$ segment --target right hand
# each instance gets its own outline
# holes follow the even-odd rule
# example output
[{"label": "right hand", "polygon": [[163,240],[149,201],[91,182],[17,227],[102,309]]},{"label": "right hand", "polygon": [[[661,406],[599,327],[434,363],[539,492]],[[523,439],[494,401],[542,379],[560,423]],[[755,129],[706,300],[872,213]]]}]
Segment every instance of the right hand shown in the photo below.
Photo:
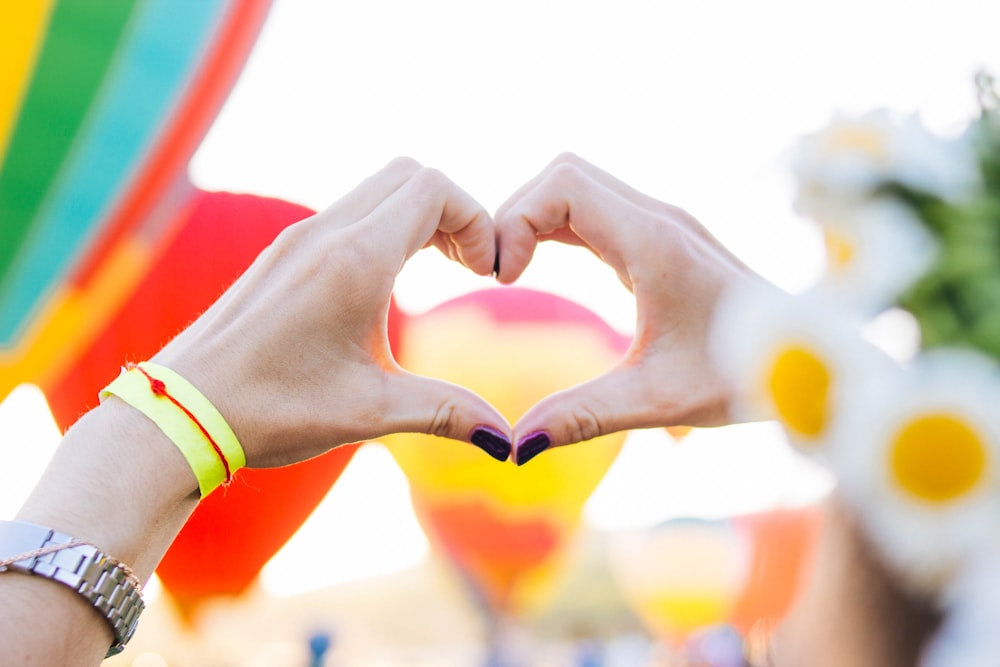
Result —
[{"label": "right hand", "polygon": [[513,435],[518,447],[515,459],[519,464],[545,448],[570,444],[621,430],[679,425],[708,426],[728,424],[730,394],[726,383],[715,371],[706,345],[715,305],[725,289],[736,282],[760,279],[685,211],[642,194],[576,156],[567,154],[557,158],[500,207],[493,218],[498,226],[500,282],[512,283],[526,270],[539,241],[550,240],[586,247],[616,271],[621,282],[636,296],[637,318],[634,340],[625,358],[609,372],[584,384],[561,391],[536,404],[515,425]]}]

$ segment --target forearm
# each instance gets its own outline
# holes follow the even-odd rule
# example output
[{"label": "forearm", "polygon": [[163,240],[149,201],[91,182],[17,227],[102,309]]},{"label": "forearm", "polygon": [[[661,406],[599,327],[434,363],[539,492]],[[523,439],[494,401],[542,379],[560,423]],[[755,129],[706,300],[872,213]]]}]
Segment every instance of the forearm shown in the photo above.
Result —
[{"label": "forearm", "polygon": [[[87,414],[66,434],[43,477],[16,518],[57,530],[89,543],[131,567],[140,581],[145,582],[198,502],[197,482],[185,459],[152,421],[115,398],[109,398],[101,406]],[[35,665],[78,665],[99,664],[113,639],[106,621],[84,598],[56,582],[15,572],[0,573],[0,627],[0,664]]]}]

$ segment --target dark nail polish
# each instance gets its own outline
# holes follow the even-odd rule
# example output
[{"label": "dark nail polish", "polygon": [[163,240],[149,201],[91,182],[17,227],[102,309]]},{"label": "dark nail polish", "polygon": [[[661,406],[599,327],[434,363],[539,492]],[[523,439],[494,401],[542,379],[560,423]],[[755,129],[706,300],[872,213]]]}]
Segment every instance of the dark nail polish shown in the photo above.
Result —
[{"label": "dark nail polish", "polygon": [[519,467],[544,451],[552,444],[549,435],[543,431],[537,431],[522,438],[517,448],[516,455],[516,463]]},{"label": "dark nail polish", "polygon": [[499,251],[496,251],[493,269],[493,277],[498,276],[500,269],[500,260]]},{"label": "dark nail polish", "polygon": [[482,449],[491,456],[499,461],[504,461],[509,457],[512,447],[510,442],[507,437],[500,432],[488,426],[479,426],[473,432],[470,438],[471,443]]}]

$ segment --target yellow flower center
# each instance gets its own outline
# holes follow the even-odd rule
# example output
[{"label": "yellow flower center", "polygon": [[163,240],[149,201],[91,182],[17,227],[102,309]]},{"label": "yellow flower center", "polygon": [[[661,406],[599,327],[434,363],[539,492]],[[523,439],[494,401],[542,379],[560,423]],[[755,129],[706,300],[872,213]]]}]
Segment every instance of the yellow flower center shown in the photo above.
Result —
[{"label": "yellow flower center", "polygon": [[824,134],[822,144],[823,150],[828,154],[847,152],[860,153],[878,162],[885,162],[888,158],[888,147],[883,133],[877,128],[865,126],[856,126],[846,125],[835,129]]},{"label": "yellow flower center", "polygon": [[845,236],[829,230],[825,230],[824,234],[829,266],[836,271],[841,271],[851,264],[854,258],[855,248],[849,239]]},{"label": "yellow flower center", "polygon": [[793,346],[785,349],[777,356],[768,379],[768,386],[772,400],[781,420],[791,429],[802,435],[814,437],[822,432],[827,422],[827,407],[831,375],[824,361],[811,351],[801,346]]},{"label": "yellow flower center", "polygon": [[913,496],[926,502],[941,503],[956,500],[976,486],[984,476],[987,464],[987,452],[982,439],[976,431],[958,417],[946,413],[920,416],[906,424],[896,435],[890,451],[892,473],[900,487]]}]

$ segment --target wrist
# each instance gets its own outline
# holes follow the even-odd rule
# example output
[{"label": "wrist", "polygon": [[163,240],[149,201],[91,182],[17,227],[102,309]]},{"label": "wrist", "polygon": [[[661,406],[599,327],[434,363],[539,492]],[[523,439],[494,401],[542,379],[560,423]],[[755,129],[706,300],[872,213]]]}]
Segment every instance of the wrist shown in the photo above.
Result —
[{"label": "wrist", "polygon": [[110,555],[130,565],[141,582],[147,579],[197,503],[199,497],[197,480],[181,454],[152,421],[119,400],[112,398],[82,417],[66,434],[39,483],[18,514],[16,518],[46,526],[94,544]]}]

